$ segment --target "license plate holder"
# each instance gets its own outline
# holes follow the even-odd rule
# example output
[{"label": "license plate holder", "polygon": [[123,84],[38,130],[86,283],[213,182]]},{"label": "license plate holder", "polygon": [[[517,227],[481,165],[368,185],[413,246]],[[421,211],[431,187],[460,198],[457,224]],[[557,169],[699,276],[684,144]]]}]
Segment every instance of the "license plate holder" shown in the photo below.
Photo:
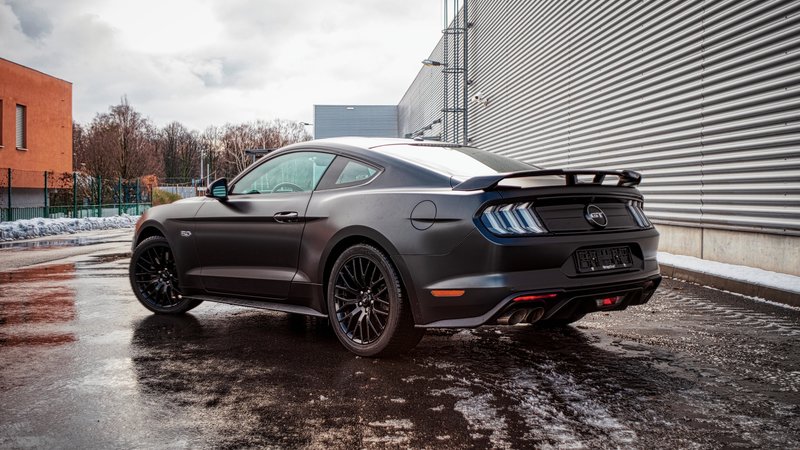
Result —
[{"label": "license plate holder", "polygon": [[580,273],[590,273],[629,268],[633,266],[633,259],[631,253],[630,248],[626,246],[614,247],[600,248],[577,250],[575,254],[576,269]]}]

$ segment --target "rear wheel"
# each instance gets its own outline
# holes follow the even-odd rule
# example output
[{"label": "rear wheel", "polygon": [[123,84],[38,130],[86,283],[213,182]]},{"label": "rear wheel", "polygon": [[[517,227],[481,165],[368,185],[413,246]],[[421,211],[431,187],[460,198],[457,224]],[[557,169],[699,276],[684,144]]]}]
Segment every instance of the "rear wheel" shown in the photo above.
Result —
[{"label": "rear wheel", "polygon": [[183,297],[179,289],[177,270],[173,253],[165,237],[153,236],[142,241],[136,248],[131,258],[129,273],[131,285],[137,298],[143,306],[156,313],[169,314],[181,314],[199,305],[201,301]]},{"label": "rear wheel", "polygon": [[344,251],[337,259],[332,269],[327,288],[327,304],[329,317],[337,337],[348,350],[360,356],[384,356],[403,352],[415,347],[424,334],[424,329],[415,328],[408,301],[404,297],[402,287],[398,275],[387,257],[375,247],[364,244],[357,244]]}]

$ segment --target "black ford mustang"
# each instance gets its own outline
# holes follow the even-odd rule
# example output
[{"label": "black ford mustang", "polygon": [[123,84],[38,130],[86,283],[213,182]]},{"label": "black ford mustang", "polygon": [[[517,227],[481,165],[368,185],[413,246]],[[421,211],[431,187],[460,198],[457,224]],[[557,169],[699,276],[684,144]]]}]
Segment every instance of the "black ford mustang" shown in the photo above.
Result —
[{"label": "black ford mustang", "polygon": [[383,355],[413,348],[428,327],[475,327],[487,324],[534,323],[550,326],[567,325],[594,311],[618,310],[647,302],[661,281],[656,256],[658,234],[643,212],[638,173],[629,171],[544,170],[492,153],[451,144],[394,139],[341,138],[298,143],[273,152],[229,182],[222,178],[210,184],[206,197],[191,198],[148,210],[136,225],[130,269],[130,282],[139,301],[155,313],[182,314],[206,300],[329,318],[340,341],[354,353],[367,356]]}]

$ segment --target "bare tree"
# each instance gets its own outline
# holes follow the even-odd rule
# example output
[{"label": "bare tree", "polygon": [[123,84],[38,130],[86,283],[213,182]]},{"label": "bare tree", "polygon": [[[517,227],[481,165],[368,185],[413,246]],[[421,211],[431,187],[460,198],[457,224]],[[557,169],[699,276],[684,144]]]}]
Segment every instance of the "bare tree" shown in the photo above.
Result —
[{"label": "bare tree", "polygon": [[150,174],[163,175],[163,163],[157,153],[155,129],[150,122],[128,104],[127,98],[123,97],[120,104],[111,106],[108,113],[97,114],[90,124],[82,128],[79,141],[72,140],[76,153],[74,163],[77,169],[85,168],[88,173],[94,176],[132,178]]},{"label": "bare tree", "polygon": [[197,175],[199,175],[198,170],[200,147],[199,134],[195,131],[190,131],[183,125],[178,122],[171,122],[161,130],[158,142],[159,152],[163,158],[164,168],[164,173],[166,178],[192,178]]},{"label": "bare tree", "polygon": [[73,123],[74,164],[76,169],[84,168],[90,175],[129,178],[152,174],[172,178],[191,178],[199,174],[199,163],[201,158],[210,165],[213,177],[234,176],[246,168],[252,161],[252,157],[246,154],[246,150],[278,148],[312,138],[301,123],[278,119],[208,127],[201,133],[189,130],[179,122],[171,122],[160,130],[156,129],[149,120],[134,109],[123,95],[120,104],[109,107],[109,112],[96,115],[92,122],[83,126]]},{"label": "bare tree", "polygon": [[235,175],[243,170],[252,162],[252,158],[245,153],[248,149],[266,149],[279,148],[297,142],[308,140],[310,137],[303,126],[297,122],[276,119],[271,121],[259,121],[237,124],[226,124],[222,129],[222,149],[219,156],[218,168],[227,176]]},{"label": "bare tree", "polygon": [[137,177],[149,174],[162,174],[163,170],[158,160],[155,142],[156,132],[150,121],[132,108],[127,101],[127,97],[123,96],[119,105],[112,106],[109,113],[111,121],[117,134],[116,146],[114,150],[117,175],[123,178]]}]

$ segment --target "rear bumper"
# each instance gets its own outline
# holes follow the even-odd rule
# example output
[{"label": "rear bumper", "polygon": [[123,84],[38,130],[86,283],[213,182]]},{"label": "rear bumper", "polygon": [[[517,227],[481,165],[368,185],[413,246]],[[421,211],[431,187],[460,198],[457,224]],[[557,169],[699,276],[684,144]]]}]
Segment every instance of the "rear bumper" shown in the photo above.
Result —
[{"label": "rear bumper", "polygon": [[[416,325],[422,327],[475,327],[486,324],[493,324],[499,316],[515,303],[513,299],[521,295],[536,294],[557,294],[538,305],[526,305],[546,308],[542,319],[556,319],[574,311],[592,312],[589,305],[594,304],[593,300],[604,295],[624,295],[624,302],[613,309],[619,309],[646,302],[661,280],[656,254],[658,245],[658,232],[653,229],[626,232],[508,239],[490,241],[476,230],[451,252],[445,255],[403,255],[401,271],[406,285],[410,290]],[[628,245],[633,256],[634,266],[630,268],[590,274],[577,273],[574,256],[577,249]],[[464,295],[457,297],[433,297],[431,290],[464,290]]]},{"label": "rear bumper", "polygon": [[[661,281],[662,276],[658,275],[646,279],[622,285],[596,286],[582,289],[517,292],[507,296],[485,313],[479,316],[440,320],[417,326],[428,328],[469,328],[498,323],[500,317],[507,316],[516,309],[527,309],[542,308],[544,312],[540,320],[557,319],[565,319],[576,314],[585,314],[599,311],[622,310],[630,306],[644,304],[651,298]],[[619,295],[622,299],[621,302],[609,308],[598,307],[595,300]],[[519,297],[539,294],[555,294],[555,297],[531,301],[517,302],[513,300]]]}]

